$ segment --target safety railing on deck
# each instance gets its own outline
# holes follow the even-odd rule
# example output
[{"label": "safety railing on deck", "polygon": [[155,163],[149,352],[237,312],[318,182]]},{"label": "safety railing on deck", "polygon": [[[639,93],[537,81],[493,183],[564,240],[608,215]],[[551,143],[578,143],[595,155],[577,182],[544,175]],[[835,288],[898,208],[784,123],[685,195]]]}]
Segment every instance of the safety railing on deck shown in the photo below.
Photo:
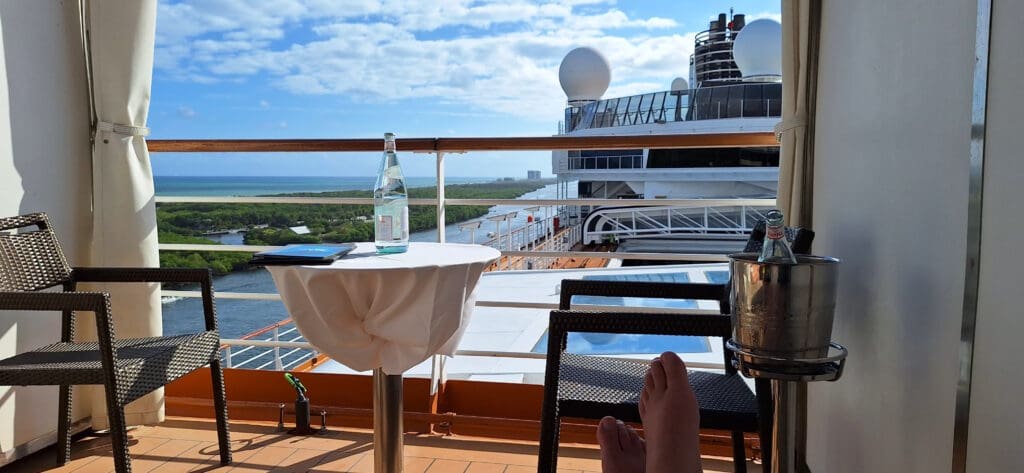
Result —
[{"label": "safety railing on deck", "polygon": [[[445,154],[479,151],[578,150],[604,150],[650,148],[767,147],[779,146],[773,133],[724,133],[697,135],[664,135],[573,137],[569,136],[494,138],[417,138],[396,140],[399,152],[432,153],[436,159],[436,199],[410,199],[410,205],[436,206],[438,242],[445,242],[445,205],[515,205],[534,208],[564,206],[621,206],[624,201],[617,199],[450,199],[445,197]],[[381,139],[297,139],[293,140],[149,140],[150,152],[376,152],[384,149]],[[256,336],[222,340],[227,366],[239,367],[287,369],[302,363],[288,358],[314,348],[299,337],[293,327],[282,330],[283,325],[275,324]],[[545,230],[543,239],[532,229],[509,230],[504,248],[499,244],[507,269],[542,268],[544,262],[557,258],[590,257],[608,257],[609,253],[571,251],[572,246],[581,239],[579,226],[573,226],[557,234]],[[371,198],[158,196],[156,203],[260,203],[373,205]],[[774,199],[637,199],[627,201],[634,206],[774,206]],[[614,257],[622,260],[726,262],[725,255],[706,254],[616,253]],[[245,245],[159,244],[162,251],[229,251],[258,252],[274,247]],[[481,300],[475,304],[480,307],[528,308],[550,310],[558,308],[556,304]],[[515,358],[544,358],[543,353],[461,350],[455,354],[465,356],[497,356]],[[280,300],[278,293],[217,292],[219,299]],[[185,297],[201,297],[199,291],[163,290],[164,296]],[[270,359],[263,359],[263,353],[236,362],[237,356],[260,348],[269,349]],[[642,310],[691,313],[701,310],[643,308]],[[541,219],[543,229],[550,226],[554,212]],[[442,379],[444,374],[436,371],[431,377]],[[500,231],[493,240],[501,242]],[[713,364],[698,367],[722,367]]]}]

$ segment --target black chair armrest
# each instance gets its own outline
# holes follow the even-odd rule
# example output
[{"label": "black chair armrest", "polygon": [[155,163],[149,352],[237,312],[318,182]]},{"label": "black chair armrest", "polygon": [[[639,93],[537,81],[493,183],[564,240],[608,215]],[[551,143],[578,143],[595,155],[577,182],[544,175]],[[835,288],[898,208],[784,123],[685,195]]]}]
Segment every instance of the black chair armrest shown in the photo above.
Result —
[{"label": "black chair armrest", "polygon": [[84,311],[95,312],[108,311],[109,305],[109,297],[106,293],[84,292],[0,292],[0,310],[43,311]]},{"label": "black chair armrest", "polygon": [[109,282],[118,283],[149,282],[200,283],[201,287],[206,330],[213,331],[218,329],[215,313],[214,298],[212,284],[212,271],[208,269],[176,268],[115,267],[78,267],[73,269],[71,278],[74,283],[83,282]]},{"label": "black chair armrest", "polygon": [[208,283],[213,279],[210,269],[169,268],[123,267],[75,267],[72,273],[72,279],[78,282],[149,282]]},{"label": "black chair armrest", "polygon": [[113,322],[110,317],[110,299],[108,294],[92,292],[0,292],[0,310],[47,311],[88,311],[95,312],[99,347],[103,354],[105,363],[113,363],[116,358],[115,338]]}]

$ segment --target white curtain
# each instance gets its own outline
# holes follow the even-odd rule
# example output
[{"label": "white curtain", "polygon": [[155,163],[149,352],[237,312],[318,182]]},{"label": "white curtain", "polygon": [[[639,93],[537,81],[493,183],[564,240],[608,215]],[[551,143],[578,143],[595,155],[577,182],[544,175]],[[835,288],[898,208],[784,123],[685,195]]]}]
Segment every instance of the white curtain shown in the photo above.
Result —
[{"label": "white curtain", "polygon": [[782,0],[782,75],[783,79],[782,108],[782,120],[775,129],[780,142],[780,159],[778,193],[778,206],[786,215],[788,225],[795,226],[812,227],[811,216],[813,185],[813,139],[814,101],[818,47],[817,42],[820,20],[820,0]]},{"label": "white curtain", "polygon": [[[149,131],[145,128],[150,100],[157,0],[84,0],[89,37],[88,55],[91,65],[96,124],[92,161],[93,169],[93,207],[92,266],[159,267],[153,179],[147,146],[143,138]],[[115,321],[115,336],[119,338],[154,336],[162,333],[159,287],[155,284],[133,284],[102,287],[112,296]],[[156,423],[163,420],[163,394],[161,390],[132,403],[125,411],[128,424]],[[102,390],[94,390],[92,398],[92,421],[95,429],[107,428],[106,409]],[[86,333],[87,323],[80,326]]]},{"label": "white curtain", "polygon": [[[821,0],[782,0],[782,119],[775,129],[780,145],[780,158],[777,207],[785,213],[788,225],[813,229],[812,216],[813,197],[815,104],[821,11]],[[804,383],[797,389],[797,430],[801,433],[795,441],[797,471],[808,471],[806,464],[807,387]]]}]

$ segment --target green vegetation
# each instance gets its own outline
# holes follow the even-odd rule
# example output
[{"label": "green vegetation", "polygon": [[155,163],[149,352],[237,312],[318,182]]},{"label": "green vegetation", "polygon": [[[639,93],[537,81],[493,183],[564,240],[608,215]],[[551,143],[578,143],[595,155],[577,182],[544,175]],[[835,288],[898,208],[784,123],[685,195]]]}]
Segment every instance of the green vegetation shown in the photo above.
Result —
[{"label": "green vegetation", "polygon": [[[202,235],[214,232],[238,229],[246,230],[244,242],[250,245],[280,245],[296,243],[345,242],[373,241],[372,205],[242,204],[209,204],[175,203],[158,205],[157,212],[160,243],[187,243],[218,244]],[[211,267],[217,275],[237,270],[247,269],[248,253],[163,251],[161,255],[161,267]],[[503,181],[490,183],[449,185],[445,187],[446,197],[462,199],[487,198],[512,199],[550,184],[551,180],[536,181]],[[410,206],[411,233],[436,228],[436,208],[432,206]],[[448,225],[486,215],[490,206],[447,206],[444,219]],[[315,197],[372,198],[372,191],[336,191],[338,192],[278,194],[283,197]],[[409,198],[436,198],[436,187],[409,188]],[[310,229],[310,234],[300,235],[287,228],[302,225]]]}]

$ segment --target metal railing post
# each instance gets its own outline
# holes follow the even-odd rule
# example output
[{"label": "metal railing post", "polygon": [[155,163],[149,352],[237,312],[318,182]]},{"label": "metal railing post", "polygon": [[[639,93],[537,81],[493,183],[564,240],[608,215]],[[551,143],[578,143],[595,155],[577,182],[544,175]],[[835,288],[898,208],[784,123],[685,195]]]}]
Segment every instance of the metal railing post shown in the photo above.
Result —
[{"label": "metal railing post", "polygon": [[437,201],[437,221],[438,243],[446,243],[445,212],[445,182],[444,155],[443,151],[436,151]]},{"label": "metal railing post", "polygon": [[[273,349],[275,370],[279,371],[283,370],[283,366],[280,353],[280,347],[275,346]],[[279,341],[279,327],[275,325],[272,332],[272,339],[275,343]]]},{"label": "metal railing post", "polygon": [[232,360],[232,350],[230,345],[229,345],[225,347],[225,362],[226,368],[232,368],[233,365]]}]

